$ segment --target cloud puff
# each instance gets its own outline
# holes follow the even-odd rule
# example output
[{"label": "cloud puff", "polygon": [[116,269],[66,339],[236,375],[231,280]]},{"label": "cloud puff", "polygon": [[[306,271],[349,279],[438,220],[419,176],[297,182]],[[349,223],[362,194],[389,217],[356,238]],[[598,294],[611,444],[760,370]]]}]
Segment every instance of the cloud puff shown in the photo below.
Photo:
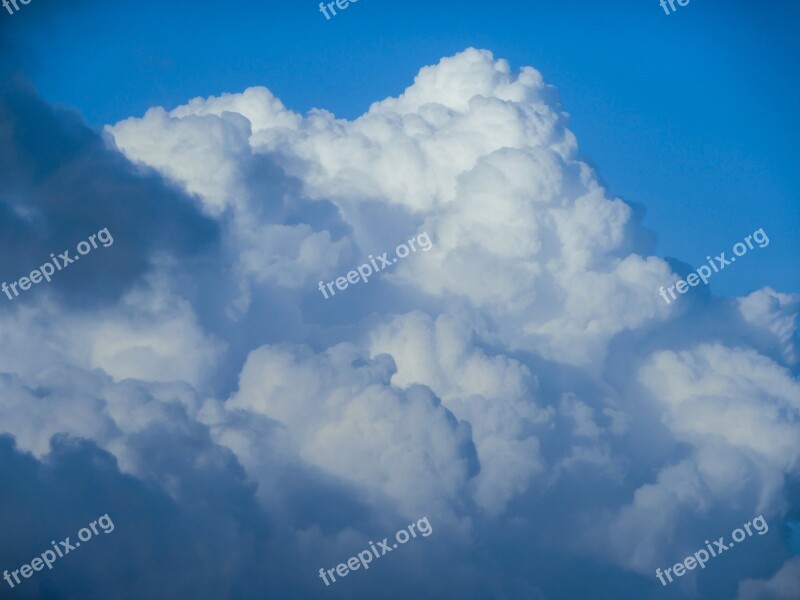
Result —
[{"label": "cloud puff", "polygon": [[639,373],[644,392],[652,399],[673,444],[687,447],[690,457],[662,467],[655,480],[638,487],[630,503],[611,519],[605,534],[594,531],[595,536],[609,535],[618,560],[646,572],[659,561],[666,564],[698,536],[693,529],[686,526],[686,514],[706,515],[716,510],[721,533],[728,528],[719,517],[734,508],[745,507],[747,520],[763,512],[772,515],[779,514],[785,499],[785,477],[797,477],[800,436],[800,384],[782,367],[753,351],[728,348],[718,344],[700,344],[690,350],[658,352],[651,356]]},{"label": "cloud puff", "polygon": [[407,518],[412,518],[421,511],[442,515],[442,503],[461,505],[466,483],[478,467],[469,425],[458,421],[427,388],[409,387],[401,390],[388,385],[394,366],[391,357],[384,355],[368,361],[350,345],[339,344],[316,356],[305,347],[262,347],[250,354],[242,371],[239,390],[229,399],[228,408],[246,410],[266,416],[285,425],[301,457],[313,465],[359,485],[376,498],[387,494]]},{"label": "cloud puff", "polygon": [[491,357],[472,345],[470,338],[471,331],[461,322],[449,315],[442,315],[435,320],[424,314],[416,312],[394,318],[372,332],[371,353],[376,354],[388,353],[397,361],[398,371],[391,381],[396,385],[404,387],[423,383],[441,397],[445,405],[459,417],[472,424],[472,432],[481,462],[481,472],[474,482],[476,503],[490,510],[498,511],[515,495],[527,489],[533,477],[541,471],[538,441],[529,428],[548,421],[552,413],[536,406],[533,395],[538,383],[527,367],[516,360],[500,355]]}]

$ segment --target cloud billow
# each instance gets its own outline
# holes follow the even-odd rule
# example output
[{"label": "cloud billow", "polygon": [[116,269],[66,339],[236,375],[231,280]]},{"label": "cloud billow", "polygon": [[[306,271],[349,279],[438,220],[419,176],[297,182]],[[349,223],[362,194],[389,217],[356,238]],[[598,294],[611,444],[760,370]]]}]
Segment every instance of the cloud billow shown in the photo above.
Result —
[{"label": "cloud billow", "polygon": [[[170,519],[169,543],[195,545],[206,534],[222,540],[186,559],[168,552],[163,563],[178,569],[189,559],[190,573],[171,587],[210,599],[229,592],[256,599],[267,589],[278,597],[565,598],[593,596],[639,599],[658,592],[655,568],[673,564],[709,537],[762,514],[779,531],[798,478],[800,387],[795,377],[797,298],[766,288],[732,301],[707,296],[665,306],[657,289],[675,275],[667,261],[654,255],[638,210],[609,194],[583,159],[553,90],[530,66],[516,72],[488,51],[469,49],[422,69],[404,94],[376,102],[356,120],[340,119],[322,108],[296,115],[264,87],[192,101],[171,111],[158,107],[105,128],[105,145],[74,116],[60,114],[21,90],[3,102],[10,121],[30,128],[0,127],[2,165],[19,166],[15,175],[2,177],[2,230],[16,227],[14,264],[51,243],[78,240],[106,225],[115,234],[116,263],[80,265],[116,284],[93,314],[43,295],[0,317],[14,350],[0,349],[2,431],[17,441],[4,460],[44,466],[63,450],[50,444],[53,435],[88,440],[65,469],[78,471],[101,455],[110,490],[126,484],[157,506],[151,520]],[[672,586],[677,597],[753,599],[764,588],[777,597],[796,580],[796,563],[776,532],[753,541],[730,561],[720,561]],[[330,591],[317,578],[317,570],[361,549],[378,533],[400,529],[425,514],[436,524],[437,535]],[[316,286],[425,230],[434,246],[365,285],[324,302]],[[115,517],[114,547],[155,548],[163,539]],[[145,578],[158,559],[145,558],[124,576],[134,583]],[[80,575],[101,589],[114,589],[114,578],[89,571]],[[33,159],[42,139],[50,139],[55,154]],[[115,513],[121,500],[111,496],[101,512]],[[5,495],[7,511],[19,510],[20,498]],[[32,482],[31,493],[45,493],[50,483]],[[237,581],[242,573],[263,573],[252,582]],[[57,292],[67,297],[78,280]]]}]

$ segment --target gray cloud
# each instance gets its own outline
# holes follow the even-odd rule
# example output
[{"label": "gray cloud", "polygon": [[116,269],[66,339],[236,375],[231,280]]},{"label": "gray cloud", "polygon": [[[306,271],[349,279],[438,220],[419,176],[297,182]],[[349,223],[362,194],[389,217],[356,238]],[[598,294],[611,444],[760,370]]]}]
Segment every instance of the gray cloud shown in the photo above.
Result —
[{"label": "gray cloud", "polygon": [[[146,272],[155,256],[163,252],[188,260],[211,247],[219,238],[219,226],[202,214],[181,191],[147,168],[134,166],[86,126],[76,113],[47,106],[21,76],[5,77],[0,98],[0,251],[3,257],[3,279],[10,282],[28,274],[50,259],[50,255],[69,250],[71,256],[76,256],[76,245],[106,227],[114,238],[114,245],[95,250],[84,258],[91,266],[73,264],[56,275],[50,284],[33,286],[15,305],[43,293],[56,294],[60,302],[87,305],[116,299]],[[7,300],[2,305],[6,311],[11,305]]]}]

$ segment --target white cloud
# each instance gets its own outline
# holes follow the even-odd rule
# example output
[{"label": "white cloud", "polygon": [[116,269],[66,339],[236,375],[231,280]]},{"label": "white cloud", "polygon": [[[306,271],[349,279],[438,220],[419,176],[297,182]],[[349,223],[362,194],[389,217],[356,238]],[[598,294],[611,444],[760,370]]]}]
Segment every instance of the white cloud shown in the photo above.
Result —
[{"label": "white cloud", "polygon": [[[624,481],[627,460],[640,461],[656,478],[639,480],[624,503],[602,508],[606,516],[590,528],[597,552],[628,568],[644,572],[684,534],[677,523],[684,512],[707,514],[713,505],[730,505],[727,493],[747,497],[753,508],[779,510],[783,475],[796,472],[798,387],[791,375],[761,352],[769,335],[786,363],[793,363],[797,300],[767,289],[738,301],[743,320],[765,333],[752,350],[708,342],[673,351],[668,335],[641,357],[642,367],[627,374],[630,388],[615,402],[560,381],[560,389],[541,395],[538,372],[545,364],[511,357],[523,352],[581,371],[602,390],[604,369],[618,360],[609,354],[609,343],[627,332],[658,331],[675,313],[658,295],[657,288],[674,277],[665,260],[631,252],[634,223],[632,208],[607,193],[581,158],[553,92],[533,68],[513,73],[506,62],[472,49],[425,68],[401,96],[374,103],[366,114],[350,122],[318,109],[303,117],[289,112],[264,89],[191,102],[170,112],[170,121],[205,136],[203,119],[221,119],[232,110],[249,121],[232,144],[216,135],[213,155],[226,156],[232,173],[243,174],[246,155],[270,156],[299,187],[292,194],[335,206],[348,232],[338,242],[322,239],[313,264],[283,263],[293,248],[329,231],[289,226],[295,242],[280,245],[282,222],[249,227],[250,238],[240,257],[245,282],[275,282],[295,290],[314,276],[329,280],[353,267],[352,261],[422,229],[433,237],[434,249],[412,261],[404,261],[375,283],[433,300],[434,305],[410,302],[406,312],[365,322],[368,352],[375,362],[352,367],[362,354],[355,347],[327,344],[321,353],[289,346],[265,346],[251,353],[230,407],[260,413],[283,424],[303,458],[320,468],[372,490],[387,493],[399,506],[416,508],[405,487],[431,505],[453,504],[461,494],[492,515],[500,515],[515,497],[577,477],[589,465],[610,482]],[[636,448],[613,440],[633,436],[649,414],[661,415],[660,444],[689,444],[693,454],[681,460],[673,450],[660,457],[625,457]],[[158,153],[148,158],[139,141],[165,116],[160,113],[109,128],[124,151],[167,172]],[[423,454],[402,457],[380,445],[376,430],[393,440],[413,440]],[[415,402],[425,419],[408,421],[407,395],[421,383],[436,395]],[[201,168],[178,177],[190,190],[210,189]],[[481,471],[470,475],[463,448],[468,438],[474,443]],[[257,215],[260,198],[245,189],[238,212]],[[461,432],[437,413],[435,397],[470,429]],[[645,407],[630,405],[639,386],[648,394]],[[225,189],[253,188],[244,176]],[[409,431],[406,424],[426,430],[438,440]],[[361,303],[354,292],[336,302]],[[393,357],[396,373],[383,361],[384,353]],[[364,304],[364,315],[380,308]],[[762,489],[754,497],[754,479]]]},{"label": "white cloud", "polygon": [[[403,207],[416,227],[424,227],[436,240],[425,260],[409,261],[397,270],[403,284],[442,297],[460,296],[497,318],[507,345],[534,350],[548,357],[585,366],[601,359],[613,334],[662,320],[670,311],[653,291],[670,277],[666,263],[654,257],[617,257],[632,210],[618,199],[608,198],[588,166],[577,157],[575,139],[565,126],[565,116],[548,101],[552,93],[535,70],[527,68],[514,77],[505,61],[495,61],[489,52],[469,50],[424,70],[402,97],[373,104],[368,113],[352,122],[335,119],[330,113],[312,112],[306,117],[291,116],[263,89],[251,89],[242,94],[193,101],[168,113],[152,110],[141,120],[131,119],[107,129],[130,158],[149,163],[219,205],[225,195],[210,189],[220,184],[241,205],[236,213],[257,214],[253,204],[277,202],[280,198],[257,198],[243,176],[250,155],[273,155],[288,175],[302,181],[302,193],[313,199],[332,201],[353,231],[353,244],[373,253],[375,230],[393,231],[394,212],[371,210],[367,219],[362,214],[375,202]],[[332,263],[343,257],[342,247],[297,226],[292,228],[298,238],[283,248],[265,241],[284,237],[282,230],[250,227],[241,261],[249,278],[305,282],[305,273],[333,277]],[[318,237],[309,256],[331,256],[326,264],[296,261],[288,265],[297,275],[292,279],[284,268],[275,271],[305,238]],[[216,176],[221,164],[234,175]],[[186,166],[179,174],[172,171],[175,163]],[[239,122],[242,115],[248,119],[249,127]],[[202,138],[201,146],[187,140]],[[242,114],[229,112],[242,105]],[[254,108],[261,98],[264,108]],[[203,164],[211,159],[214,169]]]},{"label": "white cloud", "polygon": [[[787,510],[787,480],[798,477],[800,386],[790,369],[796,362],[797,298],[766,288],[738,300],[725,336],[696,327],[692,319],[719,318],[699,302],[690,317],[663,303],[656,290],[674,276],[666,262],[635,242],[641,232],[630,206],[608,194],[581,156],[553,91],[531,67],[516,72],[488,52],[470,49],[423,69],[403,95],[374,103],[367,113],[350,122],[319,109],[302,116],[288,110],[264,87],[192,101],[169,112],[157,107],[107,128],[107,134],[129,159],[154,169],[186,192],[223,232],[211,255],[184,265],[166,250],[124,294],[88,312],[54,303],[52,297],[33,298],[0,315],[6,344],[0,347],[0,431],[15,435],[20,449],[45,458],[51,435],[62,432],[92,440],[116,457],[123,471],[157,483],[174,499],[185,499],[201,472],[211,490],[232,473],[249,486],[286,543],[286,553],[304,564],[317,561],[313,548],[340,560],[380,526],[429,515],[456,569],[442,575],[466,597],[486,597],[527,575],[486,566],[466,545],[480,531],[482,552],[505,558],[510,538],[525,557],[558,547],[550,559],[575,566],[590,558],[612,571],[645,574],[696,540],[691,519],[707,522],[709,536],[733,516],[778,518]],[[316,281],[336,279],[367,258],[422,231],[430,233],[434,248],[328,301],[319,296]],[[784,588],[791,572],[768,583],[743,582],[743,600],[765,587]],[[411,559],[401,568],[435,578]],[[116,247],[138,242],[118,236]]]},{"label": "white cloud", "polygon": [[470,422],[481,465],[481,472],[474,483],[476,503],[489,510],[499,512],[512,497],[526,490],[535,475],[542,470],[538,441],[527,428],[547,422],[551,413],[536,406],[533,395],[537,383],[527,367],[515,360],[500,356],[490,357],[472,345],[470,329],[448,314],[438,317],[435,322],[426,315],[416,312],[395,318],[372,332],[371,353],[375,355],[386,353],[395,358],[398,369],[392,380],[397,385],[423,384],[431,388],[457,417]]},{"label": "white cloud", "polygon": [[704,344],[688,351],[656,353],[641,374],[641,379],[653,394],[663,403],[665,410],[664,418],[671,431],[679,438],[695,445],[723,444],[753,451],[780,471],[793,472],[797,471],[800,455],[800,385],[785,369],[753,351],[727,348],[718,344]]},{"label": "white cloud", "polygon": [[428,390],[419,387],[401,390],[388,385],[394,362],[385,354],[369,362],[350,345],[339,344],[316,356],[304,347],[262,347],[251,353],[242,371],[239,390],[230,398],[228,408],[250,411],[274,419],[286,427],[302,458],[314,465],[363,487],[376,500],[385,494],[395,501],[408,518],[425,511],[442,514],[448,506],[459,502],[470,474],[475,467],[469,426],[456,420]]},{"label": "white cloud", "polygon": [[731,349],[718,344],[701,344],[689,350],[656,352],[638,373],[648,395],[657,403],[656,407],[674,442],[688,445],[692,455],[676,464],[662,466],[654,482],[640,486],[635,492],[631,502],[609,518],[606,533],[594,532],[598,540],[607,535],[612,540],[616,559],[644,573],[660,560],[666,563],[671,558],[668,552],[676,539],[687,545],[696,532],[685,528],[685,522],[694,515],[710,516],[712,508],[721,511],[742,506],[744,515],[763,513],[771,520],[783,510],[785,477],[798,475],[800,452],[800,384],[782,367],[751,350]]},{"label": "white cloud", "polygon": [[782,294],[768,287],[756,291],[747,296],[738,299],[739,309],[742,315],[749,323],[774,335],[775,343],[787,364],[792,365],[797,362],[797,354],[794,341],[797,333],[797,317],[800,298],[796,295]]}]

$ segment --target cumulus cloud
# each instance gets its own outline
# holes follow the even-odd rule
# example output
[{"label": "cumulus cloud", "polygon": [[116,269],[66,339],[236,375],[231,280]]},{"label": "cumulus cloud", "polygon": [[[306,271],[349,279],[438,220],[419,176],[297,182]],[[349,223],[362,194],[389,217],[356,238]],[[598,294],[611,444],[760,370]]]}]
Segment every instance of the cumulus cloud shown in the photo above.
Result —
[{"label": "cumulus cloud", "polygon": [[[190,101],[170,111],[159,107],[106,127],[102,140],[73,115],[48,108],[24,85],[5,95],[0,160],[0,223],[17,255],[10,269],[37,267],[33,258],[108,225],[116,244],[77,269],[74,281],[53,282],[42,293],[5,305],[0,320],[7,344],[0,348],[0,431],[14,438],[2,448],[5,464],[61,472],[58,485],[34,476],[29,494],[70,488],[70,474],[99,471],[110,490],[125,489],[171,526],[157,536],[129,511],[130,526],[114,534],[115,553],[133,544],[142,568],[110,572],[136,584],[158,559],[138,555],[163,543],[191,545],[194,553],[183,559],[168,546],[166,566],[190,565],[183,578],[151,596],[173,589],[201,598],[303,595],[345,597],[566,597],[566,593],[640,599],[656,592],[655,568],[674,564],[714,532],[723,533],[763,512],[774,528],[796,504],[790,491],[798,480],[800,387],[795,375],[797,297],[766,288],[741,298],[665,305],[656,290],[676,276],[667,262],[655,254],[636,210],[607,191],[582,157],[554,90],[533,67],[516,71],[486,50],[469,49],[422,69],[402,95],[376,102],[356,120],[344,120],[321,108],[297,115],[264,87]],[[776,533],[754,541],[745,566],[722,562],[692,577],[714,590],[707,598],[756,598],[762,588],[776,595],[794,583],[787,550]],[[436,531],[337,588],[326,589],[316,574],[425,515]],[[434,246],[327,300],[317,290],[318,281],[330,281],[425,230]],[[34,156],[33,126],[44,128],[56,148],[49,162]],[[86,572],[82,585],[114,590],[112,578]],[[8,511],[20,510],[20,497],[0,493]],[[87,309],[73,300],[87,289],[97,294]],[[120,510],[120,496],[109,495],[101,512]],[[5,549],[3,559],[19,565],[30,557]],[[239,583],[242,574],[263,571],[270,575]],[[566,575],[580,570],[593,576],[585,582]],[[205,537],[222,541],[204,552]]]}]

